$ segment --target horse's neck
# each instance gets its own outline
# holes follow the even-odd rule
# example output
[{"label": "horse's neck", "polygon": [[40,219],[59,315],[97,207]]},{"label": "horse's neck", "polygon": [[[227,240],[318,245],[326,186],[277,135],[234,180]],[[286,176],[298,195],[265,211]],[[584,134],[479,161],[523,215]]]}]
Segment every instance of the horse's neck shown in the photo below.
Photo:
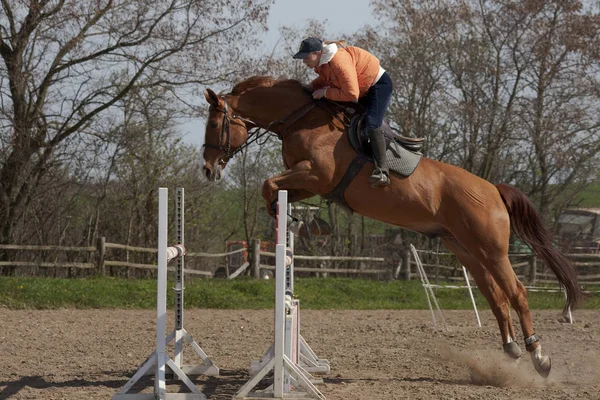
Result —
[{"label": "horse's neck", "polygon": [[[289,117],[303,106],[310,102],[310,99],[304,96],[290,94],[283,91],[272,88],[257,88],[239,96],[231,102],[231,106],[240,114],[256,123],[262,128],[266,128],[275,121],[281,121]],[[272,125],[271,128],[276,128]]]}]

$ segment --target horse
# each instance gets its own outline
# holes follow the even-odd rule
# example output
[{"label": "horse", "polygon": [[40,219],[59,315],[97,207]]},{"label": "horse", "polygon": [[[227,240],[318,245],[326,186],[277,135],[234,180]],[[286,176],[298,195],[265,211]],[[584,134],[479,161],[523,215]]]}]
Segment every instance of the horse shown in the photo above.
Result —
[{"label": "horse", "polygon": [[[344,200],[353,211],[363,216],[421,233],[430,237],[438,237],[468,270],[490,306],[499,326],[504,352],[516,360],[521,354],[510,313],[511,305],[518,315],[526,348],[536,371],[545,379],[551,371],[551,358],[543,354],[539,337],[534,330],[525,287],[515,274],[508,257],[510,229],[529,245],[537,256],[554,272],[567,294],[565,309],[575,308],[584,298],[575,269],[567,257],[552,246],[550,234],[530,200],[517,188],[504,184],[495,185],[459,167],[424,157],[409,178],[392,174],[390,186],[374,188],[370,187],[369,176],[374,166],[369,160],[365,163],[343,191]],[[261,193],[272,216],[278,190],[287,190],[290,203],[316,196],[327,196],[341,181],[357,153],[348,141],[346,127],[341,118],[326,108],[314,106],[321,100],[314,100],[300,81],[277,79],[267,76],[254,76],[236,84],[229,93],[217,94],[209,88],[204,94],[209,106],[203,149],[203,172],[208,181],[218,181],[231,157],[254,140],[253,134],[259,128],[277,134],[282,143],[282,158],[287,170],[264,181]]]}]

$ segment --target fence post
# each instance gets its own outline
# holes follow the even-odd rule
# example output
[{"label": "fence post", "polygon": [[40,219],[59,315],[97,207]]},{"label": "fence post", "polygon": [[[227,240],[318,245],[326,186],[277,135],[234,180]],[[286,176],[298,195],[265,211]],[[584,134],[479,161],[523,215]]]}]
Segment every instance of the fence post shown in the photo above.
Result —
[{"label": "fence post", "polygon": [[411,280],[411,276],[410,257],[410,251],[407,249],[405,249],[402,256],[402,262],[404,266],[404,274],[405,280]]},{"label": "fence post", "polygon": [[101,276],[105,276],[106,274],[104,260],[105,262],[105,237],[99,237],[97,240],[97,246],[96,244],[98,254],[97,263],[97,267],[98,271]]},{"label": "fence post", "polygon": [[253,277],[260,280],[260,239],[252,238],[250,242],[250,264],[252,272]]},{"label": "fence post", "polygon": [[537,259],[535,255],[532,255],[529,261],[530,265],[529,274],[529,281],[530,285],[535,286],[536,282],[536,281]]}]

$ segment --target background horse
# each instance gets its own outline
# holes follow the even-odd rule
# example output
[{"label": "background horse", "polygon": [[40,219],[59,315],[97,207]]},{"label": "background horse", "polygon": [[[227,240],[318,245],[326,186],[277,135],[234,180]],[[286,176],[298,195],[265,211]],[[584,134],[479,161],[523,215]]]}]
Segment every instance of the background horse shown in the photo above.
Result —
[{"label": "background horse", "polygon": [[[526,291],[514,272],[508,258],[509,239],[511,227],[553,271],[566,290],[568,306],[574,308],[583,297],[575,269],[567,258],[552,246],[550,234],[532,204],[522,192],[506,184],[494,185],[460,168],[424,157],[408,179],[392,174],[390,186],[371,188],[368,177],[374,166],[369,161],[348,185],[344,193],[345,201],[352,210],[364,216],[422,233],[430,237],[439,237],[469,271],[489,304],[498,322],[505,352],[514,358],[520,357],[521,351],[515,341],[516,337],[510,314],[510,305],[517,311],[526,347],[540,376],[547,377],[551,368],[550,358],[543,355],[539,339],[533,328]],[[219,180],[228,161],[249,139],[248,129],[259,127],[276,133],[282,141],[282,157],[287,170],[265,181],[262,192],[270,213],[278,190],[287,190],[290,203],[317,195],[326,196],[338,185],[356,154],[345,135],[345,126],[328,111],[314,106],[315,102],[299,81],[287,80],[278,81],[270,77],[252,77],[236,85],[230,93],[219,96],[209,88],[204,96],[210,105],[205,137],[203,174],[211,181]]]}]

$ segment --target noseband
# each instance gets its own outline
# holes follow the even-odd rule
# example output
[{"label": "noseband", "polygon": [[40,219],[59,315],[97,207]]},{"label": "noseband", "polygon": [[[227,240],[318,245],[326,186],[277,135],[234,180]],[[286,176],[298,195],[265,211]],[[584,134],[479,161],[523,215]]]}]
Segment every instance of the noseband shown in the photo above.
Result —
[{"label": "noseband", "polygon": [[[218,145],[204,143],[202,147],[214,148],[226,153],[220,158],[219,163],[224,164],[229,161],[232,157],[263,136],[268,133],[276,134],[280,140],[285,132],[291,126],[316,106],[316,102],[311,102],[304,105],[287,116],[282,120],[273,121],[260,133],[261,128],[254,122],[250,120],[234,114],[230,114],[225,94],[222,98],[224,106],[222,109],[215,107],[215,110],[223,113],[220,138]],[[230,127],[232,119],[236,119],[241,121],[245,124],[238,124],[244,126],[248,132],[248,136],[254,136],[251,141],[247,139],[245,143],[232,151],[231,146],[231,136]],[[271,131],[271,127],[277,124],[285,124],[283,130],[278,134]],[[250,133],[246,124],[252,125],[258,129]],[[221,144],[225,142],[225,145]]]}]

